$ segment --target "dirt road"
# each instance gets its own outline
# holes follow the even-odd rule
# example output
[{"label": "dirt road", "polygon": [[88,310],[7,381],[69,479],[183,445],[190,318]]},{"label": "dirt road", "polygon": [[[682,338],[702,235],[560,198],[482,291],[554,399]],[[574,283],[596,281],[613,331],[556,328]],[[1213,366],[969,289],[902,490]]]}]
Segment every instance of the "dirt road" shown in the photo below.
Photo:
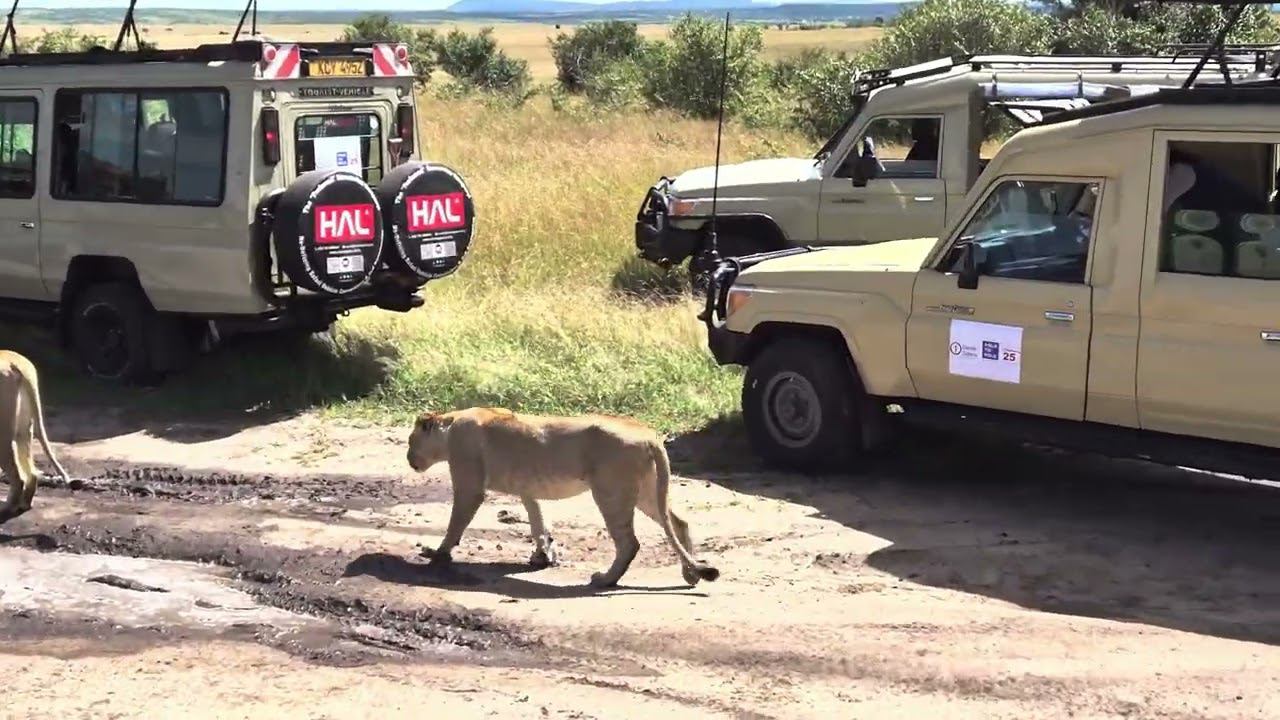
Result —
[{"label": "dirt road", "polygon": [[41,489],[33,512],[0,528],[0,670],[9,683],[1,717],[290,717],[325,718],[468,717],[1027,718],[1085,717],[1280,718],[1280,491],[1145,465],[985,445],[916,440],[917,455],[882,462],[862,476],[817,480],[750,470],[708,471],[687,462],[687,448],[673,448],[681,478],[672,496],[691,524],[699,554],[721,567],[722,579],[687,589],[656,525],[639,520],[643,548],[622,588],[597,595],[584,586],[587,576],[610,560],[611,546],[589,498],[543,505],[566,560],[561,567],[532,571],[522,508],[509,498],[490,497],[447,569],[429,568],[417,552],[442,536],[451,498],[443,467],[418,477],[404,467],[403,430],[339,426],[310,416],[266,424],[147,425],[75,411],[54,416],[49,428],[78,483]]}]

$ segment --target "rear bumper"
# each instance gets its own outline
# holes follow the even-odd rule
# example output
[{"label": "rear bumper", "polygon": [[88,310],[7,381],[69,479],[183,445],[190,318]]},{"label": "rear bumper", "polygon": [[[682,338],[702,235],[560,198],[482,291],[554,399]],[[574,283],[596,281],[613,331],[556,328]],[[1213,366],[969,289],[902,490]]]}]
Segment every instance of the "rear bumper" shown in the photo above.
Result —
[{"label": "rear bumper", "polygon": [[695,254],[701,245],[702,231],[679,228],[671,225],[668,210],[668,188],[671,180],[664,177],[648,190],[637,214],[635,225],[635,244],[641,258],[665,266],[680,263]]}]

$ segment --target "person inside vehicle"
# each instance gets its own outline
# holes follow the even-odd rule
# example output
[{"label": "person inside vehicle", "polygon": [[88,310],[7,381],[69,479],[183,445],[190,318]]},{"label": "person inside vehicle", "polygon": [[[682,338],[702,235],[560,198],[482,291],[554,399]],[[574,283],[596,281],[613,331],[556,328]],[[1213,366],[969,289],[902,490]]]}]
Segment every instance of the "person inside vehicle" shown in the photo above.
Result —
[{"label": "person inside vehicle", "polygon": [[937,132],[937,122],[932,119],[921,119],[912,120],[911,130],[912,146],[905,158],[908,161],[935,162],[938,160],[939,146],[939,140]]}]

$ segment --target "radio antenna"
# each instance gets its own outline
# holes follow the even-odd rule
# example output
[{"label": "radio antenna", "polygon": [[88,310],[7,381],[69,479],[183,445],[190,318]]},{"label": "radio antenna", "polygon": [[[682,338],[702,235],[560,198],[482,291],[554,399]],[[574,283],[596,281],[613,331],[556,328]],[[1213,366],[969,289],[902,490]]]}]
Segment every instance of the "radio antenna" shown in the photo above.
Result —
[{"label": "radio antenna", "polygon": [[251,28],[250,35],[256,37],[258,33],[257,19],[258,11],[258,4],[257,0],[248,0],[244,10],[240,18],[232,38],[233,43],[237,41],[242,31],[247,18],[251,19]]},{"label": "radio antenna", "polygon": [[127,37],[132,35],[140,52],[143,48],[143,41],[136,24],[134,11],[138,0],[130,0],[125,16],[122,22],[121,27],[113,48],[113,52],[119,52],[122,48]]},{"label": "radio antenna", "polygon": [[718,247],[718,178],[721,159],[721,146],[724,116],[724,109],[727,80],[727,58],[729,46],[730,30],[730,13],[726,11],[722,56],[722,64],[720,76],[719,102],[717,122],[717,128],[716,149],[711,216],[711,225],[709,237],[710,249],[709,259],[712,264],[718,263],[720,258]]},{"label": "radio antenna", "polygon": [[10,48],[9,53],[17,55],[18,51],[14,19],[20,0],[13,0],[12,6],[7,16],[6,23],[3,33],[0,37],[0,53],[5,52],[6,44]]}]

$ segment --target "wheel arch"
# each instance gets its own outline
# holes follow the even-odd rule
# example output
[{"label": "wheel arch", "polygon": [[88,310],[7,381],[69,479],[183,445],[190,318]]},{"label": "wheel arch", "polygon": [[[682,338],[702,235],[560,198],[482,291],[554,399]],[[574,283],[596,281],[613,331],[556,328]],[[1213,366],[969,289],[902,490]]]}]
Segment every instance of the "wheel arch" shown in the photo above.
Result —
[{"label": "wheel arch", "polygon": [[131,285],[137,288],[149,308],[154,308],[141,282],[135,265],[126,258],[115,256],[87,255],[79,255],[72,258],[68,266],[66,277],[62,285],[59,304],[58,325],[59,334],[64,344],[68,341],[71,311],[77,296],[87,288],[95,284],[117,282]]},{"label": "wheel arch", "polygon": [[860,387],[865,389],[859,365],[843,333],[837,327],[817,323],[766,321],[755,326],[751,331],[740,355],[740,364],[747,365],[767,346],[782,339],[797,338],[816,340],[831,347],[846,361],[855,381]]},{"label": "wheel arch", "polygon": [[[767,250],[783,249],[794,245],[780,225],[770,215],[760,213],[720,215],[716,218],[717,233],[732,233],[758,238],[766,242]],[[712,221],[709,219],[700,228],[705,233],[709,233]]]}]

